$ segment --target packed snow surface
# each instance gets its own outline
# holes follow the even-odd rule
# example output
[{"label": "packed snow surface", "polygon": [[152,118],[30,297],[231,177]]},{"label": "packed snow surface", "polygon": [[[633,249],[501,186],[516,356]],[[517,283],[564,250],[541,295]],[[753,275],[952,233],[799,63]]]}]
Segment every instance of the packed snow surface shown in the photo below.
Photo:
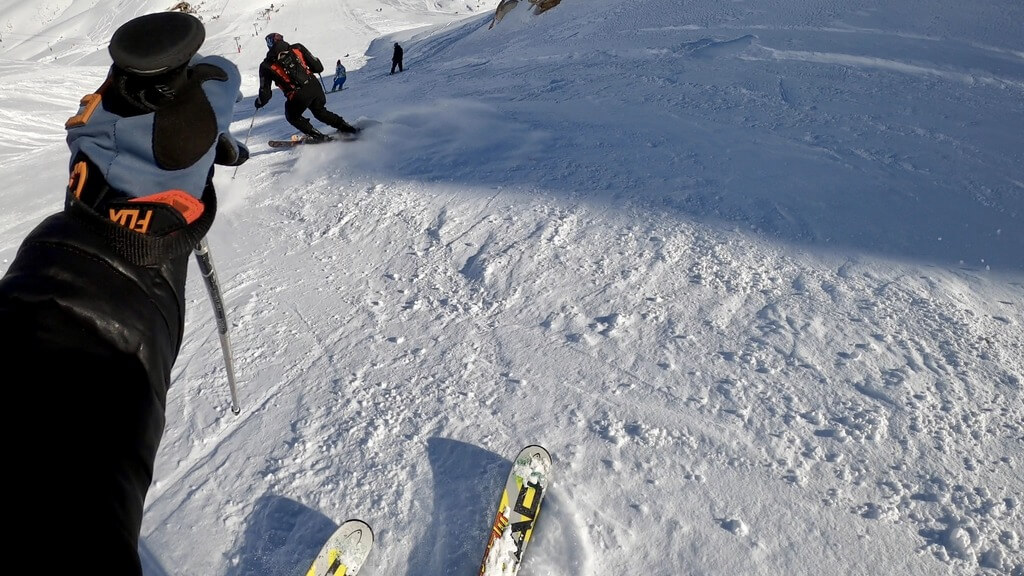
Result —
[{"label": "packed snow surface", "polygon": [[[539,16],[523,1],[490,30],[496,1],[467,0],[205,0],[191,3],[208,28],[203,52],[228,56],[245,76],[232,128],[253,152],[248,164],[216,172],[221,209],[208,239],[226,301],[241,413],[233,415],[213,310],[195,265],[189,280],[187,326],[170,393],[167,422],[140,542],[147,576],[302,574],[329,533],[348,517],[364,518],[377,535],[364,575],[476,575],[480,565],[499,489],[520,446],[541,443],[553,454],[552,482],[521,575],[844,574],[1024,574],[1024,4],[1018,1],[568,0]],[[6,270],[22,238],[45,216],[61,208],[69,163],[62,123],[102,81],[110,62],[105,45],[115,28],[134,16],[171,7],[164,1],[0,0],[0,271]],[[337,59],[349,68],[345,91],[328,95],[328,107],[351,121],[370,117],[384,124],[356,142],[272,151],[265,142],[291,135],[280,92],[256,114],[257,70],[269,31],[304,44],[323,61],[328,85]],[[404,46],[406,71],[389,76],[392,44]]]}]

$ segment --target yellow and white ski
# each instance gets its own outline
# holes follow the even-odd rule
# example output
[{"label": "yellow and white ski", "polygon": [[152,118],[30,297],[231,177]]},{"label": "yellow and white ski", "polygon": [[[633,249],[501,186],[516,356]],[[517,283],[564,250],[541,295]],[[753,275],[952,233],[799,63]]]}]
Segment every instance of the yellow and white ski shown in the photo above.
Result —
[{"label": "yellow and white ski", "polygon": [[305,576],[355,576],[366,561],[372,546],[374,538],[372,530],[369,525],[360,520],[350,519],[343,523],[331,536],[325,543],[307,572]]},{"label": "yellow and white ski", "polygon": [[552,461],[546,449],[538,445],[531,445],[522,449],[516,457],[500,497],[480,571],[480,576],[514,576],[518,573],[526,547],[530,540],[540,513],[541,505],[549,484]]}]

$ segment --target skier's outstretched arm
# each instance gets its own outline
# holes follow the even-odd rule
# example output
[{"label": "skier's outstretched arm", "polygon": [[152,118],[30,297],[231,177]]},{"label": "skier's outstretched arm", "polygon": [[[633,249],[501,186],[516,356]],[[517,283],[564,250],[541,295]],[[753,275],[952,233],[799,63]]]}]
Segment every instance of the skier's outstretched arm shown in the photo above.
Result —
[{"label": "skier's outstretched arm", "polygon": [[192,59],[206,35],[200,22],[186,13],[166,12],[130,20],[115,32],[109,50],[114,62],[104,86],[88,97],[67,126],[71,171],[63,209],[45,219],[25,237],[0,283],[0,366],[22,375],[16,383],[9,378],[2,416],[6,426],[19,422],[8,434],[7,464],[19,473],[8,476],[14,498],[6,514],[15,529],[11,546],[25,561],[98,567],[108,574],[142,575],[138,547],[145,500],[164,428],[167,393],[182,339],[185,317],[185,290],[189,255],[212,225],[217,209],[212,179],[215,160],[231,165],[246,161],[249,152],[227,132],[240,82],[239,70],[224,59]]},{"label": "skier's outstretched arm", "polygon": [[257,98],[254,100],[255,108],[259,109],[266,105],[272,99],[272,82],[273,74],[266,62],[262,62],[259,68],[260,85]]}]

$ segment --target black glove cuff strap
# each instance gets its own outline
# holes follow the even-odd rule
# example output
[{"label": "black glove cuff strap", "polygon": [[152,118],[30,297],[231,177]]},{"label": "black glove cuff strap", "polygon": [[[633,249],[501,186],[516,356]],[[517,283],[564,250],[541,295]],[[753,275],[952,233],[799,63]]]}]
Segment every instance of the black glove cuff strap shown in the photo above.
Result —
[{"label": "black glove cuff strap", "polygon": [[193,222],[163,236],[145,235],[126,228],[100,215],[69,193],[65,209],[67,214],[107,240],[115,253],[130,263],[137,266],[151,266],[163,263],[186,254],[193,250],[210,229],[215,218],[217,206],[215,190],[212,183],[208,183],[201,199],[204,205],[203,213]]}]

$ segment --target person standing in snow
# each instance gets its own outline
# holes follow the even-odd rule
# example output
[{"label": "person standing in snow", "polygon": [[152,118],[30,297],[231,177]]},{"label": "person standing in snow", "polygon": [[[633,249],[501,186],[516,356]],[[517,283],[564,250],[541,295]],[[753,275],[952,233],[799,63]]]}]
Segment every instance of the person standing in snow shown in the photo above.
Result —
[{"label": "person standing in snow", "polygon": [[[25,422],[26,410],[40,410],[5,454],[9,468],[18,471],[6,517],[15,528],[8,544],[45,572],[66,561],[114,575],[142,576],[139,543],[145,501],[164,429],[167,394],[184,331],[188,258],[213,224],[217,206],[213,183],[214,165],[236,166],[248,160],[248,150],[228,132],[242,77],[235,65],[222,57],[197,55],[206,33],[199,19],[181,12],[162,12],[134,18],[116,29],[107,48],[113,63],[97,92],[84,97],[78,113],[66,122],[70,174],[63,209],[40,222],[24,239],[0,283],[0,364],[20,368],[25,378],[9,379],[3,420]],[[80,541],[70,550],[59,542]]]},{"label": "person standing in snow", "polygon": [[269,52],[259,68],[260,86],[258,96],[255,101],[255,108],[259,109],[266,105],[272,97],[271,82],[280,87],[285,97],[285,117],[288,122],[306,135],[311,142],[324,141],[333,139],[315,128],[303,114],[308,109],[316,119],[343,133],[359,133],[359,129],[349,124],[342,117],[326,109],[326,97],[323,84],[315,80],[314,75],[323,71],[323,64],[301,44],[288,44],[280,33],[271,33],[265,37]]},{"label": "person standing in snow", "polygon": [[392,60],[392,64],[390,74],[395,74],[396,67],[399,72],[403,71],[403,63],[404,51],[402,47],[395,41]]},{"label": "person standing in snow", "polygon": [[338,90],[342,90],[347,77],[347,72],[340,59],[336,62],[336,70],[334,78],[334,82],[331,91],[332,93]]}]

